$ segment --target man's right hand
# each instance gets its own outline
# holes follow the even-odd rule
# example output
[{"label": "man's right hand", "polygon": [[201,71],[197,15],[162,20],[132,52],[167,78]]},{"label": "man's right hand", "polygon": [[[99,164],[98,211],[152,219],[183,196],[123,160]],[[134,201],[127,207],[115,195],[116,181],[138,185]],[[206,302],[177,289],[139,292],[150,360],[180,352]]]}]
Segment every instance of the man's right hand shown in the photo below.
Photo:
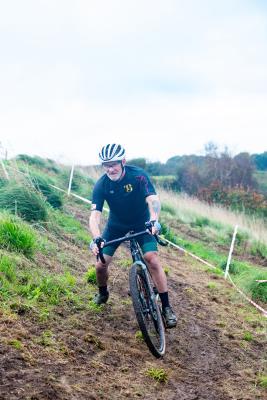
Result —
[{"label": "man's right hand", "polygon": [[89,246],[90,249],[96,257],[99,253],[99,247],[103,247],[105,242],[105,239],[104,239],[100,236],[92,240]]}]

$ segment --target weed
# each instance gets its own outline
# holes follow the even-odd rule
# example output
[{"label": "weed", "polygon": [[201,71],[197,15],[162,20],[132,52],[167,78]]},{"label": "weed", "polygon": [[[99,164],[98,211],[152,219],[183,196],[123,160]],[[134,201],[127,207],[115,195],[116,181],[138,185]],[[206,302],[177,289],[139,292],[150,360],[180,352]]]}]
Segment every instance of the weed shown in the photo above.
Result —
[{"label": "weed", "polygon": [[170,267],[167,266],[163,268],[166,275],[168,276],[170,272]]},{"label": "weed", "polygon": [[267,388],[267,375],[262,374],[264,375],[259,375],[257,380],[260,387],[261,386],[263,388]]},{"label": "weed", "polygon": [[17,350],[21,350],[23,346],[21,341],[16,339],[10,339],[12,340],[8,340],[8,344],[17,349]]},{"label": "weed", "polygon": [[168,375],[166,371],[162,368],[157,368],[151,367],[146,370],[146,375],[147,375],[151,377],[158,382],[162,383],[166,383],[168,380]]},{"label": "weed", "polygon": [[138,341],[139,340],[143,341],[144,340],[142,332],[139,330],[135,333],[135,337]]},{"label": "weed", "polygon": [[86,281],[89,283],[94,284],[92,285],[97,285],[96,272],[96,270],[94,266],[90,266],[85,274]]},{"label": "weed", "polygon": [[89,310],[95,313],[98,313],[102,311],[104,307],[104,305],[103,304],[99,305],[98,305],[92,300],[90,300],[88,304],[88,306]]},{"label": "weed", "polygon": [[94,344],[95,346],[101,350],[104,350],[105,348],[105,346],[103,342],[97,337],[96,336],[89,333],[84,336],[84,340],[85,342]]},{"label": "weed", "polygon": [[207,288],[211,290],[215,290],[217,287],[217,285],[213,282],[209,282],[208,281]]},{"label": "weed", "polygon": [[204,270],[207,272],[208,272],[212,274],[219,275],[219,276],[223,275],[223,271],[219,268],[211,268],[209,267]]},{"label": "weed", "polygon": [[49,347],[53,345],[55,342],[53,338],[53,335],[51,331],[49,330],[45,330],[41,335],[40,340],[39,338],[38,343],[45,347]]},{"label": "weed", "polygon": [[253,340],[253,335],[248,331],[247,331],[243,333],[243,338],[242,336],[243,340],[244,340],[248,342],[249,342]]}]

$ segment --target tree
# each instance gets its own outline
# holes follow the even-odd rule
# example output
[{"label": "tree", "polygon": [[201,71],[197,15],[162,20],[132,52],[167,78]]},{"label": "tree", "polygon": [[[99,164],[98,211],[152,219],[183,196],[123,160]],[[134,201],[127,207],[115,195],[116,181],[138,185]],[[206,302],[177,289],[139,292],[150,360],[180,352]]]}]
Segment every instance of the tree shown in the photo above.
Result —
[{"label": "tree", "polygon": [[252,161],[254,164],[256,168],[256,169],[260,170],[265,171],[267,170],[267,151],[263,152],[265,153],[257,154],[253,154],[251,157]]}]

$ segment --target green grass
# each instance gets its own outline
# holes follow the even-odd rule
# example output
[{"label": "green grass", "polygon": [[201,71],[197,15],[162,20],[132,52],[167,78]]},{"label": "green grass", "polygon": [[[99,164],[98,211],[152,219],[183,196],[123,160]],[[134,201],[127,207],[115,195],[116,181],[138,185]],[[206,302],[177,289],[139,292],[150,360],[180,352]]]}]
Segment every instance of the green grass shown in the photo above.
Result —
[{"label": "green grass", "polygon": [[0,213],[0,248],[3,248],[9,251],[20,252],[29,257],[33,256],[37,247],[37,236],[33,229],[29,225],[25,223],[18,217],[12,216],[7,213]]},{"label": "green grass", "polygon": [[266,245],[259,241],[253,241],[251,245],[251,247],[250,251],[252,255],[258,256],[264,259],[266,259],[267,257],[267,245]]},{"label": "green grass", "polygon": [[89,245],[92,239],[88,232],[81,224],[78,220],[71,216],[67,215],[62,212],[58,210],[51,210],[50,219],[52,225],[52,229],[56,233],[60,233],[60,228],[66,233],[70,234],[73,238],[78,244],[82,244]]},{"label": "green grass", "polygon": [[242,336],[243,340],[244,340],[248,342],[252,341],[253,340],[253,336],[251,332],[247,331],[243,333],[243,338]]},{"label": "green grass", "polygon": [[8,344],[15,348],[15,349],[20,350],[21,350],[23,346],[21,341],[16,339],[10,339],[9,341],[8,339]]},{"label": "green grass", "polygon": [[151,367],[146,370],[146,375],[152,378],[158,382],[162,383],[166,383],[168,380],[168,375],[166,371],[162,368],[157,368]]},{"label": "green grass", "polygon": [[94,284],[92,285],[97,285],[96,272],[95,266],[90,266],[85,274],[86,281],[89,283]]},{"label": "green grass", "polygon": [[76,292],[76,278],[68,271],[62,274],[52,274],[35,267],[31,264],[27,265],[23,264],[20,259],[6,255],[2,255],[0,259],[0,296],[1,306],[6,306],[12,308],[15,312],[22,313],[29,311],[36,307],[41,310],[44,307],[55,306],[66,301],[75,304],[79,301]]},{"label": "green grass", "polygon": [[61,208],[63,204],[63,199],[62,194],[55,189],[50,185],[52,184],[54,185],[55,183],[51,178],[46,176],[46,175],[39,172],[40,173],[32,173],[30,177],[32,183],[36,190],[40,191],[50,205],[54,208]]},{"label": "green grass", "polygon": [[260,387],[265,388],[267,388],[267,375],[262,374],[260,375],[259,375],[257,380]]},{"label": "green grass", "polygon": [[21,217],[27,221],[31,222],[34,221],[46,221],[48,217],[47,204],[42,196],[32,188],[25,185],[18,184],[15,182],[11,182],[3,188],[0,189],[0,209],[9,211],[10,212]]},{"label": "green grass", "polygon": [[136,331],[135,335],[135,339],[139,340],[140,341],[144,341],[144,338],[142,333],[139,329],[138,331]]},{"label": "green grass", "polygon": [[208,289],[213,290],[217,289],[217,285],[213,282],[208,282],[207,287]]},{"label": "green grass", "polygon": [[261,283],[256,280],[267,280],[267,271],[251,268],[250,269],[242,273],[235,278],[235,283],[242,287],[245,291],[252,299],[256,301],[258,300],[267,303],[267,282]]},{"label": "green grass", "polygon": [[176,215],[176,211],[174,207],[168,204],[164,203],[162,203],[161,207],[161,211],[167,213],[168,213],[172,216],[175,216]]},{"label": "green grass", "polygon": [[[248,263],[234,260],[232,260],[229,268],[229,272],[234,275],[234,280],[253,300],[258,301],[267,302],[267,283],[258,283],[257,280],[267,280],[267,271],[259,269]],[[175,235],[173,231],[164,223],[162,223],[164,237],[173,243],[178,245],[204,260],[209,262],[222,271],[225,270],[227,262],[227,255],[220,254],[218,250],[208,248],[207,245],[197,241],[191,242]],[[209,272],[216,272],[212,270]]]}]

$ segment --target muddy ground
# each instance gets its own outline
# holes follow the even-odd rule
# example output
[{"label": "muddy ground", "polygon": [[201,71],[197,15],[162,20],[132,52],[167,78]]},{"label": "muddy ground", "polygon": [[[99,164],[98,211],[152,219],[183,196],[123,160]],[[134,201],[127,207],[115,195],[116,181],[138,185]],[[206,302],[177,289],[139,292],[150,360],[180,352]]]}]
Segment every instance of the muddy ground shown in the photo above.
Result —
[{"label": "muddy ground", "polygon": [[[220,277],[205,270],[205,266],[171,248],[161,248],[160,252],[163,266],[169,269],[168,279],[171,301],[178,317],[178,324],[176,328],[166,332],[167,342],[166,354],[162,360],[155,359],[150,353],[144,342],[135,335],[138,329],[128,292],[128,268],[120,265],[122,259],[129,258],[128,250],[122,246],[118,251],[111,268],[110,283],[110,302],[99,312],[94,312],[82,307],[73,307],[69,304],[58,306],[48,320],[41,322],[34,313],[8,314],[3,312],[0,317],[0,399],[11,400],[23,399],[32,400],[50,399],[79,400],[117,399],[176,400],[244,400],[267,399],[267,392],[257,384],[257,377],[266,367],[266,324],[264,318],[259,318],[259,314],[244,303],[232,288]],[[78,276],[95,260],[82,249],[70,243],[64,245],[69,256],[69,261],[73,272]],[[147,374],[148,368],[162,368],[166,374],[167,382],[159,382]],[[78,284],[82,292],[86,283],[81,279]],[[22,343],[20,349],[13,345],[15,339]],[[253,335],[248,341],[244,339],[247,331]],[[58,261],[53,261],[51,269],[56,270]]]}]

